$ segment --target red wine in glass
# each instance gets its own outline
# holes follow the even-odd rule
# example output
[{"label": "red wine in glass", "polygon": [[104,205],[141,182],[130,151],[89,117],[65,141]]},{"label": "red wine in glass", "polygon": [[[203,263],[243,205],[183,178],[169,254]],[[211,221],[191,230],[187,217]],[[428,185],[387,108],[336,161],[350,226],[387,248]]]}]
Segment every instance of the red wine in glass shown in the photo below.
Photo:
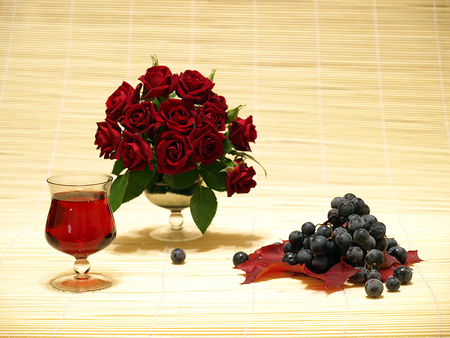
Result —
[{"label": "red wine in glass", "polygon": [[91,191],[80,193],[76,191],[64,192],[55,194],[52,199],[46,227],[46,238],[48,243],[53,247],[58,250],[78,258],[85,258],[90,255],[105,248],[112,243],[116,235],[116,229],[114,220],[105,193],[101,191]]},{"label": "red wine in glass", "polygon": [[47,242],[55,249],[75,257],[74,269],[77,275],[64,276],[56,279],[51,284],[58,290],[74,292],[96,291],[110,286],[112,282],[108,277],[96,274],[88,274],[90,267],[87,257],[109,246],[116,237],[116,227],[109,201],[109,191],[112,179],[109,175],[101,175],[78,173],[74,174],[49,177],[48,181],[52,198],[47,220],[45,234]]}]

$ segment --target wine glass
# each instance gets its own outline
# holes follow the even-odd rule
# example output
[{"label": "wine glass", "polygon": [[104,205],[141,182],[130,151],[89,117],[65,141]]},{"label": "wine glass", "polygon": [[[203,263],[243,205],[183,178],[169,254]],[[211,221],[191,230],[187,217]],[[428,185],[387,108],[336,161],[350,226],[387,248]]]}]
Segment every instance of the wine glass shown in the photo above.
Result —
[{"label": "wine glass", "polygon": [[75,261],[73,268],[76,274],[56,278],[51,283],[55,289],[68,292],[90,292],[104,289],[112,285],[112,280],[107,276],[89,273],[90,267],[87,257],[109,246],[116,237],[116,228],[109,200],[109,194],[112,182],[112,176],[104,174],[88,173],[72,173],[50,176],[47,180],[52,199],[47,219],[45,234],[47,242],[54,248],[74,257]]}]

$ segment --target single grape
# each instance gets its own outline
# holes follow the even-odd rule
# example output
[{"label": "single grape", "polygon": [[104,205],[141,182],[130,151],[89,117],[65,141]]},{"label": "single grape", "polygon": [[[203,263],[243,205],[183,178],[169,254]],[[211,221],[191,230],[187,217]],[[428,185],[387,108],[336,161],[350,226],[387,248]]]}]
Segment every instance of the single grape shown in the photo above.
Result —
[{"label": "single grape", "polygon": [[375,249],[377,249],[383,252],[387,250],[388,246],[388,241],[386,237],[382,237],[376,240],[376,244]]},{"label": "single grape", "polygon": [[362,209],[361,208],[360,214],[361,216],[365,215],[369,215],[370,213],[370,207],[366,204],[365,203]]},{"label": "single grape", "polygon": [[379,271],[374,269],[372,269],[368,271],[367,270],[366,277],[367,280],[372,279],[377,279],[381,280],[381,275]]},{"label": "single grape", "polygon": [[400,280],[396,277],[389,277],[386,281],[386,287],[390,292],[394,292],[398,291],[401,285],[401,284]]},{"label": "single grape", "polygon": [[369,240],[365,244],[360,246],[363,251],[367,252],[375,248],[376,244],[376,239],[371,236],[369,236]]},{"label": "single grape", "polygon": [[313,258],[313,254],[312,254],[311,250],[302,248],[304,249],[302,249],[300,250],[297,255],[297,259],[300,264],[305,264],[309,267]]},{"label": "single grape", "polygon": [[354,213],[354,207],[353,203],[349,200],[345,199],[343,201],[339,203],[338,210],[340,215],[344,217],[347,217],[353,213]]},{"label": "single grape", "polygon": [[337,209],[339,204],[343,199],[343,197],[335,197],[331,202],[331,208]]},{"label": "single grape", "polygon": [[377,222],[374,226],[373,225],[369,231],[371,236],[372,236],[376,239],[383,237],[386,235],[386,228],[385,224],[381,222]]},{"label": "single grape", "polygon": [[314,254],[318,255],[322,255],[326,254],[329,248],[328,244],[328,240],[325,236],[317,235],[312,238],[310,245],[310,249]]},{"label": "single grape", "polygon": [[406,284],[410,282],[412,278],[412,273],[411,269],[407,266],[398,266],[394,271],[393,276],[399,279],[399,280],[401,284]]},{"label": "single grape", "polygon": [[344,195],[343,198],[350,201],[355,198],[356,198],[356,195],[352,193],[348,193]]},{"label": "single grape", "polygon": [[324,272],[328,269],[329,265],[329,261],[327,256],[325,255],[314,255],[311,263],[312,269],[319,272]]},{"label": "single grape", "polygon": [[360,216],[355,214],[356,216],[353,217],[348,221],[347,228],[349,232],[349,233],[353,234],[357,229],[364,228],[364,221]]},{"label": "single grape", "polygon": [[365,205],[365,203],[363,199],[356,197],[350,200],[354,205],[354,212],[357,214],[361,214],[362,211]]},{"label": "single grape", "polygon": [[248,254],[242,251],[239,251],[235,253],[233,257],[233,262],[234,266],[237,266],[244,262],[248,260],[249,258]]},{"label": "single grape", "polygon": [[286,242],[283,246],[283,251],[284,253],[293,252],[295,251],[295,249],[291,243],[290,242]]},{"label": "single grape", "polygon": [[340,219],[341,217],[337,208],[333,208],[328,211],[327,218],[330,223],[335,226],[338,226],[340,223]]},{"label": "single grape", "polygon": [[356,274],[350,277],[350,280],[357,283],[362,283],[366,281],[366,274],[367,272],[365,268],[364,267],[356,266],[355,268],[359,270]]},{"label": "single grape", "polygon": [[290,265],[294,265],[298,264],[297,255],[295,253],[289,252],[283,255],[282,262],[286,262]]},{"label": "single grape", "polygon": [[[177,249],[172,250],[171,255],[171,260],[176,264],[180,264],[184,262],[186,257],[186,254],[184,250],[180,248],[175,248]],[[233,261],[234,263],[234,259],[233,257]]]},{"label": "single grape", "polygon": [[362,261],[364,257],[364,254],[361,248],[357,246],[353,246],[349,248],[346,255],[349,262],[353,264],[356,264]]},{"label": "single grape", "polygon": [[346,228],[342,226],[338,226],[340,227],[336,227],[333,231],[335,237],[340,233],[348,233],[348,232],[347,228]]},{"label": "single grape", "polygon": [[329,257],[332,256],[337,255],[339,256],[338,258],[340,259],[340,255],[339,255],[340,249],[335,242],[336,241],[330,240],[328,242],[328,249],[327,254]]},{"label": "single grape", "polygon": [[297,247],[303,244],[304,236],[302,232],[298,230],[294,230],[296,231],[292,231],[289,236],[289,241],[293,247]]},{"label": "single grape", "polygon": [[408,254],[406,250],[402,247],[398,246],[393,246],[388,250],[388,254],[394,257],[402,264],[404,264],[406,261]]},{"label": "single grape", "polygon": [[383,253],[379,250],[375,249],[371,249],[366,255],[365,258],[365,262],[370,266],[373,268],[377,268],[383,263],[384,257]]},{"label": "single grape", "polygon": [[340,232],[336,235],[335,240],[336,245],[340,248],[343,248],[350,245],[352,242],[352,236],[347,232],[342,232],[344,231]]},{"label": "single grape", "polygon": [[363,228],[358,228],[353,234],[353,239],[357,244],[362,245],[366,244],[369,240],[370,235],[368,231],[367,230]]},{"label": "single grape", "polygon": [[305,236],[303,243],[303,247],[307,249],[310,249],[310,245],[313,237],[315,236],[313,235],[307,235],[309,236]]},{"label": "single grape", "polygon": [[394,239],[396,238],[389,238],[387,239],[388,241],[388,245],[387,249],[388,251],[391,247],[398,246],[399,246],[398,242]]},{"label": "single grape", "polygon": [[326,225],[320,225],[317,229],[315,234],[317,235],[321,235],[328,238],[331,237],[332,233],[332,232],[331,228]]},{"label": "single grape", "polygon": [[311,222],[306,222],[302,225],[301,230],[305,237],[311,235],[313,235],[315,232],[315,225]]},{"label": "single grape", "polygon": [[377,218],[374,215],[369,214],[365,215],[364,215],[360,217],[364,220],[365,224],[364,228],[369,231],[370,231],[370,228],[378,222]]},{"label": "single grape", "polygon": [[372,298],[376,298],[380,297],[383,292],[384,287],[381,281],[377,279],[371,279],[367,281],[365,285],[365,290],[367,295]]}]

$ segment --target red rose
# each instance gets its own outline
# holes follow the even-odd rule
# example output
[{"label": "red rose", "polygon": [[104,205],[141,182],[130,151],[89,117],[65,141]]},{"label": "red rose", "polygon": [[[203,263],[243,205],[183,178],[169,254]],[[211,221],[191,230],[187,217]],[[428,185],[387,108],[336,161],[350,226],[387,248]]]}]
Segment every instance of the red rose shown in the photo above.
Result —
[{"label": "red rose", "polygon": [[97,122],[98,127],[95,136],[95,145],[97,145],[97,149],[101,149],[100,157],[104,156],[105,159],[116,159],[116,150],[117,150],[121,140],[121,129],[117,122],[107,119],[103,122]]},{"label": "red rose", "polygon": [[167,97],[175,90],[178,85],[178,75],[173,75],[169,68],[165,66],[154,66],[147,69],[146,74],[141,76],[139,79],[144,85],[144,99],[151,99],[162,96]]},{"label": "red rose", "polygon": [[227,173],[226,181],[227,193],[228,197],[230,197],[235,193],[249,193],[250,189],[256,186],[256,182],[252,178],[256,173],[253,167],[247,167],[247,164],[245,162],[241,162],[238,166],[234,167],[234,169]]},{"label": "red rose", "polygon": [[226,111],[228,110],[228,105],[227,105],[225,97],[215,94],[217,93],[210,92],[207,98],[207,100],[211,105],[215,106],[220,109]]},{"label": "red rose", "polygon": [[197,114],[194,110],[193,104],[177,99],[170,99],[166,101],[161,103],[160,108],[160,113],[165,125],[167,129],[176,131],[180,133],[188,133],[195,127],[200,125],[200,120]]},{"label": "red rose", "polygon": [[204,103],[208,95],[214,87],[214,83],[209,79],[205,77],[197,71],[193,70],[188,70],[179,74],[179,82],[178,86],[176,90],[177,95],[184,100],[189,100],[193,101],[197,103]]},{"label": "red rose", "polygon": [[122,85],[118,87],[114,93],[109,97],[106,103],[106,114],[108,119],[115,121],[119,121],[122,119],[124,110],[131,105],[139,102],[139,95],[142,84],[140,84],[134,89],[131,85],[124,81],[123,81]]},{"label": "red rose", "polygon": [[205,165],[209,165],[219,158],[224,154],[223,139],[224,141],[225,136],[217,131],[217,130],[214,126],[210,124],[206,124],[205,126],[199,129],[195,129],[193,133],[194,143],[194,153],[193,157],[195,162],[200,162]]},{"label": "red rose", "polygon": [[153,103],[148,101],[136,104],[129,107],[125,110],[125,116],[121,124],[128,130],[134,133],[144,133],[149,131],[149,137],[154,136],[162,124],[162,120],[159,115],[159,112],[156,111]]},{"label": "red rose", "polygon": [[175,131],[168,131],[158,134],[156,151],[158,168],[158,173],[164,173],[171,175],[188,171],[195,168],[195,163],[192,161],[191,156],[193,151],[193,147],[190,135],[186,135]]},{"label": "red rose", "polygon": [[229,128],[229,139],[236,149],[246,151],[251,151],[249,144],[249,142],[255,142],[257,135],[256,129],[253,123],[252,116],[250,116],[246,119],[238,118],[233,122],[232,122]]},{"label": "red rose", "polygon": [[226,129],[225,125],[227,117],[226,111],[208,102],[207,102],[196,110],[201,120],[209,123],[213,125],[217,130],[222,131]]},{"label": "red rose", "polygon": [[124,130],[123,139],[120,145],[120,156],[118,159],[122,158],[124,167],[128,169],[130,172],[135,171],[140,171],[144,169],[146,165],[153,171],[153,164],[151,163],[152,155],[152,150],[150,145],[141,138],[139,134],[136,133],[134,134]]}]

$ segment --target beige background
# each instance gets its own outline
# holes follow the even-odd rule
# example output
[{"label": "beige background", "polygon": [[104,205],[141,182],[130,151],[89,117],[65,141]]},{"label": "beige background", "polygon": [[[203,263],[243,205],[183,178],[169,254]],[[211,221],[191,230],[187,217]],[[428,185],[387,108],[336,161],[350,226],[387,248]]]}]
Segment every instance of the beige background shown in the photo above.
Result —
[{"label": "beige background", "polygon": [[[97,1],[1,0],[0,11],[0,336],[5,337],[324,337],[444,337],[450,335],[450,227],[450,114],[450,3],[444,0],[278,1],[193,0],[189,1]],[[219,210],[207,234],[199,240],[183,244],[158,242],[148,237],[149,231],[167,222],[168,212],[153,206],[142,196],[121,208],[115,215],[119,234],[112,246],[91,257],[92,271],[108,274],[116,281],[112,288],[92,294],[66,294],[54,291],[48,282],[59,274],[71,271],[73,259],[52,249],[44,239],[44,227],[50,199],[45,180],[49,175],[74,169],[111,172],[112,162],[100,158],[94,143],[95,123],[104,119],[105,100],[125,80],[135,86],[155,55],[176,73],[193,68],[206,75],[217,68],[215,91],[226,97],[230,106],[246,105],[240,116],[253,115],[259,134],[253,153],[268,171],[267,178],[256,165],[258,186],[250,194],[229,198],[219,193]],[[354,192],[369,204],[373,214],[387,225],[388,235],[397,239],[406,249],[417,249],[424,262],[415,266],[412,284],[375,300],[367,298],[362,287],[346,284],[341,288],[326,290],[323,283],[308,277],[278,278],[240,286],[245,277],[232,267],[231,257],[238,249],[248,252],[286,237],[305,221],[324,222],[332,197]],[[186,264],[177,266],[170,263],[170,250],[181,245],[188,254]],[[193,222],[186,210],[187,223]]]}]

